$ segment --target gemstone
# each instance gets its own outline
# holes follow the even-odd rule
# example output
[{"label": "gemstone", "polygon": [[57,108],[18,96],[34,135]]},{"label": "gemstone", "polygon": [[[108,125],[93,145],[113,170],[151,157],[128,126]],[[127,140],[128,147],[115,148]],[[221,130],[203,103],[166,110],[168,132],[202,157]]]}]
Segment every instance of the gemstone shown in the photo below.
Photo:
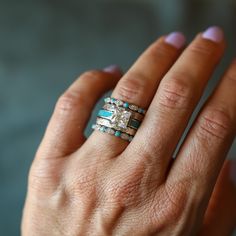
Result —
[{"label": "gemstone", "polygon": [[129,111],[127,111],[123,108],[121,108],[117,107],[114,111],[112,117],[111,116],[111,121],[115,126],[116,129],[127,129],[128,124],[131,116],[133,114]]},{"label": "gemstone", "polygon": [[111,104],[106,104],[102,107],[105,109],[110,110],[114,110],[115,109],[115,105]]},{"label": "gemstone", "polygon": [[141,108],[139,108],[138,111],[139,113],[144,114],[144,110]]},{"label": "gemstone", "polygon": [[98,116],[103,117],[111,117],[113,113],[111,111],[103,110],[99,110],[98,115]]},{"label": "gemstone", "polygon": [[123,105],[123,101],[119,100],[116,100],[115,103],[117,106],[122,106]]},{"label": "gemstone", "polygon": [[104,99],[105,104],[106,103],[110,103],[111,100],[110,97],[108,97]]},{"label": "gemstone", "polygon": [[95,124],[91,127],[94,128],[92,129],[99,130],[101,126],[97,124]]},{"label": "gemstone", "polygon": [[106,130],[105,126],[102,126],[100,129],[100,131],[105,132]]},{"label": "gemstone", "polygon": [[116,102],[116,99],[115,98],[111,98],[111,102],[114,103]]},{"label": "gemstone", "polygon": [[131,110],[136,111],[138,110],[138,106],[132,104],[130,105],[129,106],[129,107]]},{"label": "gemstone", "polygon": [[118,137],[122,134],[121,133],[120,131],[116,131],[115,134],[116,137]]},{"label": "gemstone", "polygon": [[106,131],[108,133],[114,135],[115,134],[115,130],[111,128],[107,128]]},{"label": "gemstone", "polygon": [[123,105],[123,107],[128,108],[129,107],[129,103],[125,102]]}]

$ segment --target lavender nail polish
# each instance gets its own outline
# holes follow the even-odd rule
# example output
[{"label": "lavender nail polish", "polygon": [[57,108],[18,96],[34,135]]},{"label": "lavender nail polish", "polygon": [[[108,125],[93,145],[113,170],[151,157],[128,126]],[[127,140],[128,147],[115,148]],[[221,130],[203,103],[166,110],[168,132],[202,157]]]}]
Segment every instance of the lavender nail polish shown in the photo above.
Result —
[{"label": "lavender nail polish", "polygon": [[224,33],[222,29],[220,27],[216,26],[211,26],[213,27],[209,27],[202,35],[203,38],[210,40],[214,42],[217,42],[218,43],[222,41],[224,37]]},{"label": "lavender nail polish", "polygon": [[186,40],[184,35],[180,32],[174,32],[170,33],[165,39],[165,42],[173,46],[178,49],[182,48],[185,44]]},{"label": "lavender nail polish", "polygon": [[121,76],[123,73],[121,69],[118,65],[111,65],[109,66],[104,68],[103,71],[106,72],[113,74],[115,74]]}]

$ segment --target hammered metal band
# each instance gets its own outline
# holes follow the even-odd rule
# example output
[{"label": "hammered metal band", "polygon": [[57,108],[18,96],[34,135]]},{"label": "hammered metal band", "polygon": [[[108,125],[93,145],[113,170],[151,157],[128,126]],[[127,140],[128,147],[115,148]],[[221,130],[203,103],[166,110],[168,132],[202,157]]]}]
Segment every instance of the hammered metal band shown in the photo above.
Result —
[{"label": "hammered metal band", "polygon": [[99,131],[114,135],[128,141],[132,140],[143,119],[146,112],[145,110],[133,104],[128,103],[111,97],[104,98],[105,104],[101,110],[99,110],[97,117],[96,124],[93,125],[92,128]]}]

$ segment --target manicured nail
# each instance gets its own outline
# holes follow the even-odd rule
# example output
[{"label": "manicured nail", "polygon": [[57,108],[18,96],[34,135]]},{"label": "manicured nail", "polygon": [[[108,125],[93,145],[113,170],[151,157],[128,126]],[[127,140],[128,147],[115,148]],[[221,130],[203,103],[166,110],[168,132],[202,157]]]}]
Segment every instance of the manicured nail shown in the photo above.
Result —
[{"label": "manicured nail", "polygon": [[185,36],[180,32],[173,32],[171,33],[165,38],[165,42],[173,46],[178,49],[182,48],[185,44],[186,40]]},{"label": "manicured nail", "polygon": [[233,160],[231,163],[230,174],[231,178],[235,185],[236,187],[236,160]]},{"label": "manicured nail", "polygon": [[209,40],[216,42],[217,42],[217,43],[222,41],[224,37],[224,33],[222,29],[220,27],[216,26],[211,26],[213,27],[209,27],[204,33],[203,31],[202,37]]},{"label": "manicured nail", "polygon": [[111,65],[109,66],[104,68],[103,71],[106,72],[120,76],[124,74],[123,73],[121,69],[118,65]]}]

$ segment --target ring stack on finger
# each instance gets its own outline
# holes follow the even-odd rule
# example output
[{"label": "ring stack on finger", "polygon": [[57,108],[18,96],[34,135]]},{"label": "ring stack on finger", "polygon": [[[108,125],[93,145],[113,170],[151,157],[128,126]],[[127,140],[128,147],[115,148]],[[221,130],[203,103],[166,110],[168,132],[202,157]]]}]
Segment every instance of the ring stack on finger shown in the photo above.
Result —
[{"label": "ring stack on finger", "polygon": [[143,109],[133,104],[130,104],[121,100],[110,97],[104,98],[105,104],[102,109],[99,110],[97,117],[96,123],[92,127],[93,129],[110,134],[123,139],[130,142],[133,138],[143,119],[146,111]]}]

